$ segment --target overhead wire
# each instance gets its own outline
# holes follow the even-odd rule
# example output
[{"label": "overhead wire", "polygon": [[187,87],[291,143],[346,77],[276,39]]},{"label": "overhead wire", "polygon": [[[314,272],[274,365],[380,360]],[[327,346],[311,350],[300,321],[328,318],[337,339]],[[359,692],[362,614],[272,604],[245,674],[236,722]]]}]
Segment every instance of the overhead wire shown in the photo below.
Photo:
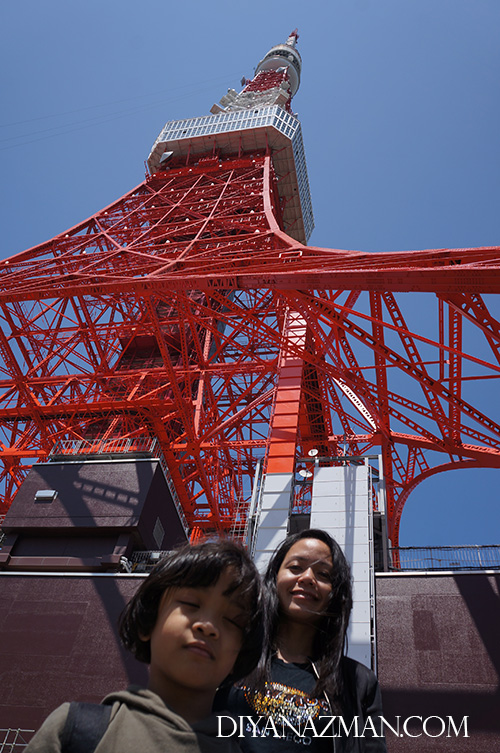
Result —
[{"label": "overhead wire", "polygon": [[[0,139],[0,143],[6,144],[0,147],[0,152],[13,148],[17,148],[40,141],[69,134],[78,131],[94,127],[140,112],[149,111],[158,108],[166,109],[173,103],[184,100],[189,97],[197,95],[206,90],[207,84],[224,83],[233,83],[233,78],[220,77],[198,83],[196,87],[175,87],[171,90],[167,90],[160,100],[157,92],[119,100],[112,103],[103,103],[52,115],[46,115],[9,124],[0,124],[4,128],[55,118],[59,118],[78,113],[128,102],[135,102],[154,96],[157,101],[146,104],[138,104],[134,107],[122,108],[85,119],[52,126],[36,132],[37,135],[26,133],[14,135]],[[169,92],[174,92],[179,89],[183,90],[190,89],[179,96],[169,97]]]}]

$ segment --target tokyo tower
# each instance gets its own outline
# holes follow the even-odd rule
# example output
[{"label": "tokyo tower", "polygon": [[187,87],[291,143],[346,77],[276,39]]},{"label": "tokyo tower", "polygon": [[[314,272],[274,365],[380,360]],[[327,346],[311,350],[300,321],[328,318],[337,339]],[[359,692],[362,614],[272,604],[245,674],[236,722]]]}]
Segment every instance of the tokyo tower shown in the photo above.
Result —
[{"label": "tokyo tower", "polygon": [[242,81],[241,93],[230,89],[209,115],[167,123],[152,148],[144,182],[98,213],[47,242],[0,262],[0,448],[2,495],[0,513],[5,514],[32,465],[55,457],[78,458],[150,452],[160,458],[173,500],[191,538],[219,532],[245,538],[259,491],[275,477],[289,477],[288,496],[292,511],[307,511],[310,502],[307,481],[310,465],[343,464],[378,453],[383,471],[388,537],[396,547],[403,506],[416,485],[437,472],[469,467],[500,467],[500,421],[496,388],[500,374],[500,324],[489,312],[487,296],[500,292],[500,248],[443,249],[407,252],[369,253],[306,246],[314,225],[300,125],[290,103],[300,84],[301,64],[296,31],[262,58],[252,79]]}]

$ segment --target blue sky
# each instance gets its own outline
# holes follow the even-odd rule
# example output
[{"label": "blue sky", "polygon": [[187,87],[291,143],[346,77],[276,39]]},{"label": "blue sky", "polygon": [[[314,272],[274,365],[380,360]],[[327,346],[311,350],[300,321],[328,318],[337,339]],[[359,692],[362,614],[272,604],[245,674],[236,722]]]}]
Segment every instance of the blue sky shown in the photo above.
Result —
[{"label": "blue sky", "polygon": [[[230,86],[238,89],[241,76],[251,77],[255,66],[271,45],[282,41],[297,26],[304,73],[294,104],[302,123],[316,226],[310,243],[318,246],[375,251],[494,245],[500,244],[499,202],[500,188],[499,153],[500,2],[491,0],[340,0],[297,2],[214,0],[210,3],[113,0],[12,0],[0,6],[0,52],[3,75],[0,133],[2,258],[46,240],[97,211],[142,181],[148,151],[166,120],[206,114]],[[497,490],[499,471],[444,473],[421,484],[409,499],[401,520],[401,545],[499,543],[500,509]],[[500,319],[499,302],[492,298],[489,310]]]}]

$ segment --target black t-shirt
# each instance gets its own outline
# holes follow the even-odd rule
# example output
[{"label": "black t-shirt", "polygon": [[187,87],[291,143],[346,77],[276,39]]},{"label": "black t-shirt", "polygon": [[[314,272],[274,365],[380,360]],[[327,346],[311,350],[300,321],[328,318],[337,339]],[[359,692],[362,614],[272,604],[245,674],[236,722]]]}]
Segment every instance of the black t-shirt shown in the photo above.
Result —
[{"label": "black t-shirt", "polygon": [[[343,711],[341,715],[344,727],[340,724],[338,711],[332,711],[326,697],[317,698],[313,695],[316,681],[313,665],[286,663],[277,658],[273,659],[271,669],[271,683],[266,683],[265,692],[258,691],[243,682],[218,694],[215,705],[216,712],[227,708],[235,720],[235,733],[243,753],[306,753],[306,749],[314,753],[386,753],[385,740],[382,733],[380,716],[382,711],[379,685],[373,672],[363,665],[344,657],[342,661],[342,671],[344,683]],[[356,732],[361,733],[367,720],[369,725],[365,734],[353,734],[352,720],[357,719]]]},{"label": "black t-shirt", "polygon": [[224,705],[238,721],[238,732],[245,736],[237,738],[244,753],[299,753],[307,749],[313,753],[331,753],[333,747],[331,739],[318,737],[329,721],[319,717],[332,717],[327,699],[315,698],[312,694],[317,680],[310,664],[298,664],[286,663],[276,658],[272,662],[272,682],[266,684],[265,692],[261,692],[249,687],[244,683],[230,689],[225,698],[219,697],[217,706]]}]

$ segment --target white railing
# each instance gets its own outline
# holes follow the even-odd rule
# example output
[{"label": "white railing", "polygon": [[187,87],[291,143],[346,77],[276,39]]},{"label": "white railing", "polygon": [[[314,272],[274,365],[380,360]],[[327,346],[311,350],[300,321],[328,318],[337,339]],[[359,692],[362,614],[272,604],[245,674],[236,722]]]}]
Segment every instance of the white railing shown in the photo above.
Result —
[{"label": "white railing", "polygon": [[394,571],[427,570],[473,570],[500,569],[500,545],[467,545],[461,546],[404,547],[395,547],[389,550],[389,570]]},{"label": "white railing", "polygon": [[8,728],[6,729],[0,729],[0,753],[17,753],[17,752],[25,749],[34,733],[35,730]]}]

